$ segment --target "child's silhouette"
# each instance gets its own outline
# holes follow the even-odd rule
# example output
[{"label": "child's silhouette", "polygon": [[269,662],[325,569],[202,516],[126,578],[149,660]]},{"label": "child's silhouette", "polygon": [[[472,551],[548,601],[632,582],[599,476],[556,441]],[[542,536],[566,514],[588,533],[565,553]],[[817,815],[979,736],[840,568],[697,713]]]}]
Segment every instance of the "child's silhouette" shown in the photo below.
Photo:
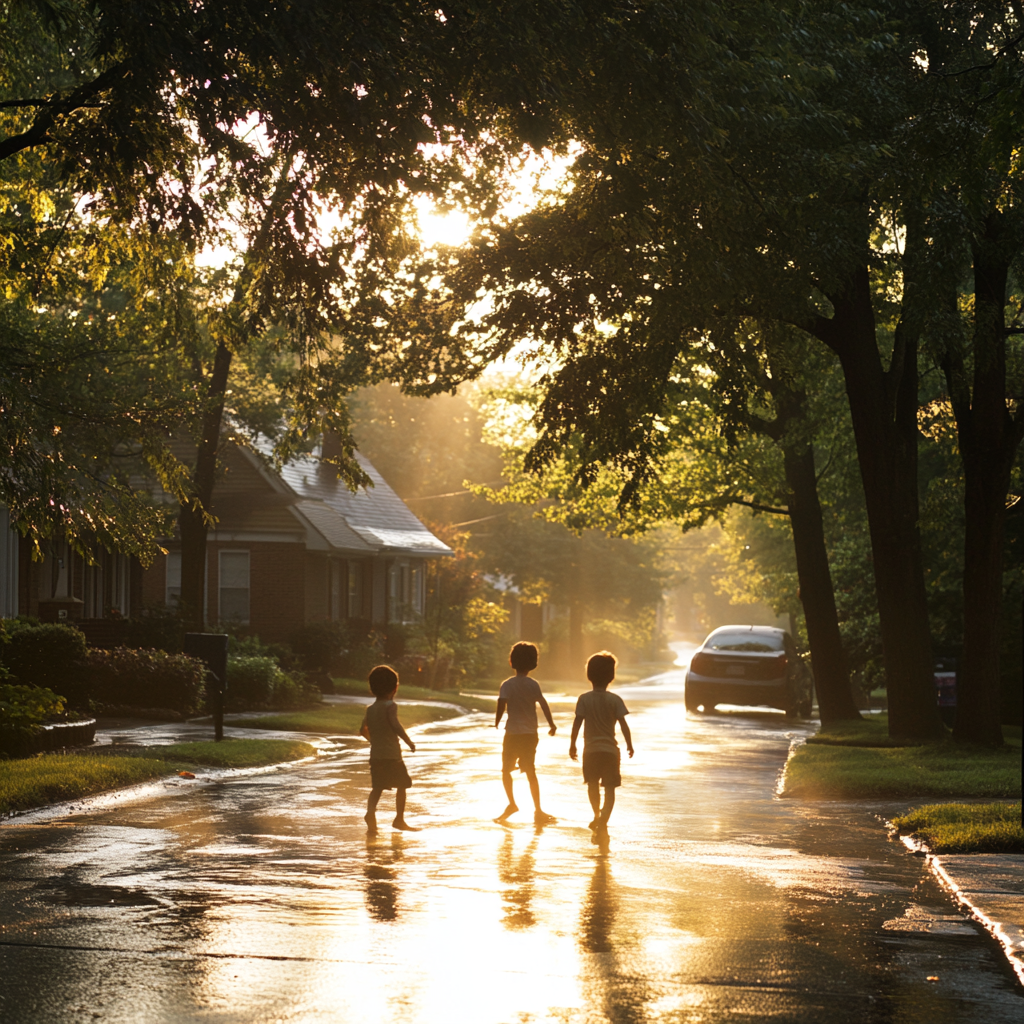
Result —
[{"label": "child's silhouette", "polygon": [[513,793],[512,771],[517,765],[526,774],[535,809],[535,823],[542,824],[553,822],[554,818],[542,811],[535,767],[535,757],[538,740],[536,705],[540,705],[549,725],[549,735],[555,735],[556,729],[550,710],[537,682],[529,674],[538,665],[538,650],[532,643],[519,642],[511,649],[509,661],[517,674],[505,680],[500,687],[495,719],[496,729],[507,709],[508,714],[502,752],[502,778],[508,804],[496,821],[503,822],[518,810]]},{"label": "child's silhouette", "polygon": [[[628,710],[619,695],[606,692],[615,675],[616,659],[611,653],[604,651],[591,656],[587,664],[587,675],[592,685],[592,691],[581,695],[578,701],[571,735],[569,755],[572,760],[578,759],[576,743],[580,728],[584,727],[583,774],[594,816],[589,827],[596,831],[605,828],[615,802],[615,789],[621,784],[619,747],[615,739],[615,726],[618,722],[630,758],[634,754],[629,727],[625,720]],[[600,786],[605,788],[604,807],[600,806]]]},{"label": "child's silhouette", "polygon": [[370,833],[376,832],[376,809],[383,790],[396,789],[396,815],[392,827],[405,831],[419,831],[405,822],[406,789],[413,784],[403,760],[399,740],[404,741],[412,752],[416,748],[399,721],[394,700],[399,684],[398,674],[391,667],[383,665],[373,668],[369,675],[369,688],[377,699],[368,707],[359,731],[371,743],[370,758],[371,786],[365,818]]}]

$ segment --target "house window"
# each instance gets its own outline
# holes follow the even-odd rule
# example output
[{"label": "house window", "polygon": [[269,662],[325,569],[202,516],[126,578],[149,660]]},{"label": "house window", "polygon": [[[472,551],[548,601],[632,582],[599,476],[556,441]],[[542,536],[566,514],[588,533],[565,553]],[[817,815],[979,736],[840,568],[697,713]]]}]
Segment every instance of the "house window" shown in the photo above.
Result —
[{"label": "house window", "polygon": [[220,621],[247,624],[249,620],[250,590],[250,574],[249,551],[221,551],[219,555],[219,603]]},{"label": "house window", "polygon": [[181,592],[181,552],[169,552],[166,557],[165,603],[170,607],[175,607],[179,603]]},{"label": "house window", "polygon": [[359,619],[363,617],[363,590],[362,586],[363,572],[363,567],[361,562],[351,559],[348,563],[348,617],[352,619]]}]

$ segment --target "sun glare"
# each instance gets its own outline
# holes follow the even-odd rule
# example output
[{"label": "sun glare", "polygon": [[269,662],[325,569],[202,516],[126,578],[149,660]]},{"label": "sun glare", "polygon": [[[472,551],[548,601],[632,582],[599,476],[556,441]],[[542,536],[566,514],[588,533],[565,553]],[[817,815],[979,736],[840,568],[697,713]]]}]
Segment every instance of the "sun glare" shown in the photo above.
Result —
[{"label": "sun glare", "polygon": [[472,230],[470,219],[466,214],[458,211],[439,213],[433,210],[429,200],[417,204],[417,225],[420,238],[425,246],[432,247],[440,245],[453,246],[462,246],[467,242]]}]

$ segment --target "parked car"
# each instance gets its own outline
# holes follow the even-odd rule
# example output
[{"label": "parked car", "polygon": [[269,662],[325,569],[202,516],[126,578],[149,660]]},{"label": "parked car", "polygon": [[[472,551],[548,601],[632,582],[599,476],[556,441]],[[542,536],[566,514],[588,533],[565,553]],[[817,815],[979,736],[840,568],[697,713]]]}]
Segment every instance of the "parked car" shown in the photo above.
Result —
[{"label": "parked car", "polygon": [[813,681],[810,671],[798,655],[792,637],[785,631],[776,627],[744,625],[727,625],[712,631],[693,655],[686,677],[685,704],[689,711],[713,711],[717,704],[767,706],[784,710],[788,717],[810,717],[813,697]]}]

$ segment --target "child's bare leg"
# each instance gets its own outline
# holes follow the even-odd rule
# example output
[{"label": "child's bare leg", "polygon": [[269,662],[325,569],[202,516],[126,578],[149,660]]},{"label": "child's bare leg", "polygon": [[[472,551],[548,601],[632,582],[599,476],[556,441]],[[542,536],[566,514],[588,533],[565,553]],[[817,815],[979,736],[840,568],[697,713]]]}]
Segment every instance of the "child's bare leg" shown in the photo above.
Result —
[{"label": "child's bare leg", "polygon": [[552,815],[547,814],[542,810],[540,800],[539,783],[535,769],[531,767],[526,770],[527,778],[532,799],[535,809],[535,822],[552,822],[555,820]]},{"label": "child's bare leg", "polygon": [[383,791],[383,789],[371,789],[368,799],[366,815],[364,817],[370,831],[376,831],[376,809]]},{"label": "child's bare leg", "polygon": [[503,770],[502,775],[503,786],[507,797],[508,803],[506,808],[499,817],[494,820],[500,822],[504,821],[514,813],[518,812],[518,808],[514,801],[512,772]]},{"label": "child's bare leg", "polygon": [[605,790],[604,806],[601,812],[600,821],[600,825],[606,825],[614,807],[615,801],[615,787],[607,786]]},{"label": "child's bare leg", "polygon": [[418,831],[419,829],[409,825],[405,822],[404,815],[406,800],[406,788],[400,788],[396,790],[396,816],[393,823],[394,828],[404,831]]},{"label": "child's bare leg", "polygon": [[593,829],[597,829],[601,816],[601,803],[599,782],[588,783],[588,796],[593,812],[594,817],[589,827]]}]

